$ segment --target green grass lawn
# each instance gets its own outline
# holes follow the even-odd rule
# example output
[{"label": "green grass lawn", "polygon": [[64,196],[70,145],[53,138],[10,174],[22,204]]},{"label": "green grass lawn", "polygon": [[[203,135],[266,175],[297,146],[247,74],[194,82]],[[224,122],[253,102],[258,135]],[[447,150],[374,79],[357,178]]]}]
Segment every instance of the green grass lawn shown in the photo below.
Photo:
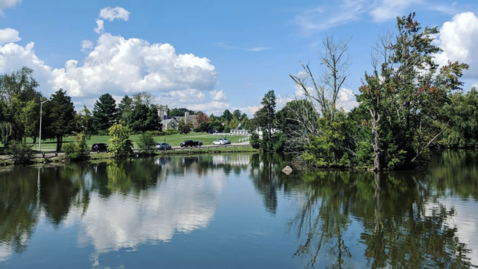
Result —
[{"label": "green grass lawn", "polygon": [[[212,142],[223,136],[212,135],[205,133],[190,133],[188,134],[180,134],[161,136],[157,136],[153,138],[157,142],[165,142],[173,146],[179,146],[180,143],[185,140],[198,140],[204,143],[202,145],[212,145]],[[92,136],[90,140],[87,140],[87,144],[90,146],[95,143],[108,143],[108,140],[112,137],[108,136]],[[42,150],[46,150],[47,151],[56,149],[56,140],[43,140],[41,143]],[[229,135],[225,137],[233,143],[238,143],[240,138],[243,138],[247,136],[229,136]],[[69,136],[62,139],[64,143],[74,142],[75,138],[74,136]],[[135,148],[137,147],[137,141],[141,135],[133,135],[129,138],[131,138],[134,144]],[[31,143],[33,142],[31,138],[27,138],[27,143]],[[34,149],[38,149],[38,140],[33,148]]]}]

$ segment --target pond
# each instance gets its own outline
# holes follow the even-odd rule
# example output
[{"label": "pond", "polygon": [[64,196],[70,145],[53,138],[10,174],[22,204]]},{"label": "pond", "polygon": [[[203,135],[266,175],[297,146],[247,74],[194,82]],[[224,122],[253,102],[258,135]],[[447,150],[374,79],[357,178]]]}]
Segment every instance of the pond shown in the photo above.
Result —
[{"label": "pond", "polygon": [[327,171],[285,174],[281,171],[287,164],[287,158],[280,155],[219,155],[153,158],[111,163],[74,164],[47,167],[16,167],[0,170],[0,268],[311,268],[478,268],[478,154],[474,151],[446,151],[435,156],[427,169],[379,174],[362,172]]}]

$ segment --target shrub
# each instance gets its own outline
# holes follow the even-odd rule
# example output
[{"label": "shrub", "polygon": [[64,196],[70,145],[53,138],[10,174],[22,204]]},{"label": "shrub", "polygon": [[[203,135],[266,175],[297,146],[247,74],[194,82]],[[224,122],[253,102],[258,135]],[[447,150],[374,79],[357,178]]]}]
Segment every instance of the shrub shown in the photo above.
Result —
[{"label": "shrub", "polygon": [[67,158],[74,161],[79,160],[83,160],[87,159],[89,155],[89,151],[88,147],[86,143],[86,135],[83,133],[77,133],[75,136],[75,143],[72,143],[64,144],[62,148],[62,151],[64,151]]},{"label": "shrub", "polygon": [[32,146],[25,144],[27,143],[22,143],[15,141],[13,141],[9,146],[7,152],[8,154],[12,155],[13,158],[15,163],[18,164],[30,163],[33,153]]},{"label": "shrub", "polygon": [[153,131],[149,131],[149,134],[150,132],[152,136],[164,136],[165,134],[164,132],[155,130]]},{"label": "shrub", "polygon": [[169,129],[171,130],[166,130],[165,134],[167,135],[171,135],[178,134],[179,132],[178,130],[174,129]]},{"label": "shrub", "polygon": [[139,147],[140,151],[143,152],[154,150],[155,144],[155,142],[151,133],[152,132],[146,132],[142,134],[141,134],[137,142]]}]

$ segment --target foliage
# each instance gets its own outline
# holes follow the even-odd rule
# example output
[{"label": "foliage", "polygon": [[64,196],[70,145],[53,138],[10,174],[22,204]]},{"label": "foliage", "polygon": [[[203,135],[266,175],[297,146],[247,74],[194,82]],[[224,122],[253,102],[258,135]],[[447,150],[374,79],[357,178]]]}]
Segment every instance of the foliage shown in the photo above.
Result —
[{"label": "foliage", "polygon": [[29,137],[33,138],[35,143],[39,128],[39,118],[40,104],[38,100],[31,100],[24,103],[22,108],[20,112],[20,118],[22,125],[23,123],[25,138]]},{"label": "foliage", "polygon": [[75,127],[75,112],[73,102],[71,101],[71,97],[67,96],[65,91],[60,89],[52,95],[49,101],[44,104],[44,108],[45,116],[43,117],[44,121],[44,125],[42,127],[45,131],[45,138],[56,138],[57,142],[56,150],[59,151],[61,150],[63,141],[63,137],[70,134],[74,131]]},{"label": "foliage", "polygon": [[0,122],[0,143],[1,141],[4,145],[8,143],[12,134],[12,127],[11,123],[7,122]]},{"label": "foliage", "polygon": [[309,141],[307,129],[302,122],[312,120],[313,122],[317,122],[315,110],[314,109],[309,101],[302,99],[300,100],[293,100],[289,102],[280,110],[276,114],[276,119],[277,127],[285,136],[284,147],[284,151],[289,152],[301,152],[305,151],[305,148]]},{"label": "foliage", "polygon": [[108,93],[101,95],[94,105],[93,114],[93,126],[95,131],[97,132],[101,130],[106,130],[110,128],[116,121],[118,117],[118,111],[116,107],[116,102],[112,96]]},{"label": "foliage", "polygon": [[338,108],[338,100],[347,76],[347,70],[349,66],[348,45],[350,40],[340,42],[336,42],[333,37],[327,36],[323,43],[324,52],[320,56],[320,62],[324,65],[318,78],[314,76],[309,66],[302,64],[303,71],[303,75],[292,75],[290,76],[299,88],[304,92],[306,100],[302,101],[296,101],[286,112],[287,116],[292,115],[292,119],[296,121],[297,129],[291,133],[296,133],[298,147],[291,147],[300,150],[302,147],[305,151],[302,157],[308,163],[315,166],[351,166],[351,158],[350,154],[355,154],[350,148],[351,142],[349,133],[353,124],[351,122],[344,111]]},{"label": "foliage", "polygon": [[130,125],[130,115],[133,109],[133,98],[132,100],[129,96],[125,95],[118,106],[118,116],[119,120],[121,120],[125,122],[129,125]]},{"label": "foliage", "polygon": [[232,118],[233,116],[231,112],[227,109],[223,112],[223,113],[221,117],[224,121],[229,122]]},{"label": "foliage", "polygon": [[199,113],[196,117],[197,123],[200,125],[204,123],[208,123],[209,122],[209,118],[208,118],[207,114],[200,112],[202,113]]},{"label": "foliage", "polygon": [[159,130],[161,125],[156,106],[152,105],[149,107],[144,104],[136,104],[133,109],[130,115],[130,125],[132,130],[136,132],[143,132],[148,131]]},{"label": "foliage", "polygon": [[251,134],[250,139],[249,141],[251,146],[255,149],[259,149],[261,145],[261,141],[258,134],[254,132],[254,133]]},{"label": "foliage", "polygon": [[133,144],[129,137],[131,132],[128,126],[126,126],[124,122],[120,121],[119,123],[114,123],[109,129],[109,135],[113,137],[109,141],[108,148],[110,156],[116,159],[121,159],[126,158],[133,153]]},{"label": "foliage", "polygon": [[153,96],[151,93],[143,92],[139,92],[141,93],[134,94],[132,98],[133,102],[133,106],[141,105],[145,105],[147,107],[153,106],[157,97]]},{"label": "foliage", "polygon": [[193,128],[193,124],[191,122],[185,123],[184,120],[181,119],[178,124],[178,127],[179,133],[184,134],[190,133]]},{"label": "foliage", "polygon": [[31,157],[32,159],[33,153],[32,146],[25,143],[24,142],[12,141],[9,146],[6,154],[10,154],[14,160],[15,164],[23,164],[31,162]]},{"label": "foliage", "polygon": [[348,144],[351,140],[349,136],[349,131],[354,129],[354,123],[348,118],[346,113],[341,110],[335,113],[336,120],[332,121],[328,121],[323,117],[319,118],[318,123],[322,135],[318,136],[313,134],[308,135],[310,143],[306,146],[306,151],[304,155],[304,160],[315,166],[331,166],[348,167],[352,165],[351,154],[355,154],[350,150],[346,150],[353,146]]},{"label": "foliage", "polygon": [[33,77],[33,70],[24,66],[23,68],[10,74],[4,74],[0,75],[0,122],[4,122],[8,123],[9,135],[1,138],[7,142],[10,140],[25,141],[26,137],[36,137],[36,129],[39,119],[39,109],[36,109],[36,103],[39,104],[41,93],[36,90],[39,85]]},{"label": "foliage", "polygon": [[80,160],[84,160],[88,159],[89,153],[89,148],[86,142],[86,135],[83,133],[76,133],[75,136],[75,142],[73,143],[68,143],[63,145],[62,150],[65,154],[68,159],[72,161]]},{"label": "foliage", "polygon": [[168,135],[174,135],[179,133],[179,131],[175,129],[169,129],[165,131],[165,134]]},{"label": "foliage", "polygon": [[91,136],[94,132],[92,124],[92,117],[91,113],[87,107],[83,105],[83,109],[76,114],[75,117],[76,126],[76,130],[78,130],[85,135],[88,140]]},{"label": "foliage", "polygon": [[451,102],[443,107],[443,111],[450,120],[449,127],[444,132],[440,143],[448,147],[461,148],[469,148],[478,146],[478,91],[473,87],[470,91],[465,94],[458,92],[451,96]]},{"label": "foliage", "polygon": [[232,114],[234,119],[235,117],[238,121],[242,119],[241,117],[242,115],[241,116],[241,111],[239,109],[235,109],[237,110],[234,110]]},{"label": "foliage", "polygon": [[273,131],[274,133],[275,116],[276,98],[273,90],[266,93],[261,102],[262,106],[255,114],[255,118],[257,119],[258,123],[262,130],[263,134],[262,136],[261,149],[266,152],[273,152],[274,150]]},{"label": "foliage", "polygon": [[168,116],[172,117],[177,116],[181,116],[183,117],[187,111],[190,115],[196,114],[195,113],[195,112],[191,110],[189,110],[185,108],[174,108],[170,110],[169,109]]},{"label": "foliage", "polygon": [[140,150],[140,151],[145,152],[150,151],[155,149],[155,142],[153,136],[151,132],[143,132],[139,137],[137,144]]},{"label": "foliage", "polygon": [[415,19],[415,13],[397,19],[397,27],[398,33],[394,43],[391,37],[383,37],[377,53],[380,58],[374,59],[374,71],[371,75],[365,74],[365,84],[359,89],[361,93],[357,98],[363,108],[369,112],[368,125],[372,133],[371,143],[374,151],[374,170],[380,170],[414,166],[427,160],[427,155],[430,146],[434,144],[448,126],[446,117],[441,108],[449,103],[449,96],[452,91],[460,89],[462,83],[458,80],[462,75],[463,70],[469,66],[455,62],[439,68],[433,59],[440,50],[433,42],[438,31],[436,27],[422,30],[420,25]]}]

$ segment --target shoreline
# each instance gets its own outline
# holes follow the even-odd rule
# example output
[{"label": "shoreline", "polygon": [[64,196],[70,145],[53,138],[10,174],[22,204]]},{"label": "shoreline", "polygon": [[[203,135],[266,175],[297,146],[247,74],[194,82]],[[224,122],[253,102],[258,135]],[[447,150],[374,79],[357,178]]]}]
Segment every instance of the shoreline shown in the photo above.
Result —
[{"label": "shoreline", "polygon": [[[194,148],[176,150],[164,151],[142,152],[136,152],[126,159],[137,158],[145,158],[159,156],[185,156],[201,154],[214,154],[235,153],[233,154],[242,153],[259,153],[260,151],[249,146],[240,146],[236,147],[230,146],[225,147],[206,148],[192,149]],[[6,159],[0,159],[0,166],[4,167],[24,165],[33,165],[55,163],[78,163],[95,161],[102,160],[110,160],[115,159],[106,152],[99,153],[90,153],[87,160],[82,160],[74,161],[68,160],[66,156],[62,153],[61,156],[56,155],[49,157],[32,158],[30,163],[15,164],[11,157]]]}]

